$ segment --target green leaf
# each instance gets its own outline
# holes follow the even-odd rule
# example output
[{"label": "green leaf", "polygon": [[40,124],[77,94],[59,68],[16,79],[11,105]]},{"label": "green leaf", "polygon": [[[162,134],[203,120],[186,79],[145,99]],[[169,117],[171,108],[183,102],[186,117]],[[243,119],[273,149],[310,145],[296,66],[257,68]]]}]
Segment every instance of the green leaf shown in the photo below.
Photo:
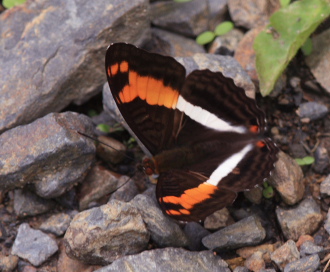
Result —
[{"label": "green leaf", "polygon": [[98,115],[97,111],[92,109],[90,110],[88,110],[87,114],[89,117],[93,117]]},{"label": "green leaf", "polygon": [[99,124],[98,126],[97,124],[97,129],[101,131],[101,132],[108,133],[110,132],[111,127],[109,125],[105,124]]},{"label": "green leaf", "polygon": [[215,36],[214,32],[208,31],[206,31],[197,36],[196,41],[198,44],[203,45],[204,45],[208,43],[212,42],[215,37]]},{"label": "green leaf", "polygon": [[3,3],[2,3],[4,7],[8,9],[15,6],[22,4],[26,2],[26,0],[3,0]]},{"label": "green leaf", "polygon": [[309,165],[313,164],[315,160],[314,157],[308,156],[307,156],[303,158],[296,158],[295,160],[298,164],[298,165],[302,166]]},{"label": "green leaf", "polygon": [[270,25],[255,38],[254,47],[256,54],[256,67],[260,83],[260,91],[263,96],[268,95],[272,90],[277,80],[295,55],[300,47],[304,44],[306,40],[317,27],[321,23],[330,15],[330,3],[325,0],[303,0],[296,1],[290,5],[275,12],[270,18]]},{"label": "green leaf", "polygon": [[313,46],[312,39],[310,38],[308,38],[301,48],[302,51],[305,56],[307,56],[311,54],[313,50]]},{"label": "green leaf", "polygon": [[218,36],[223,35],[227,33],[233,29],[234,28],[234,24],[233,23],[229,21],[226,21],[216,26],[214,33]]},{"label": "green leaf", "polygon": [[291,0],[280,0],[280,3],[282,8],[285,7],[286,7],[290,4]]},{"label": "green leaf", "polygon": [[263,190],[263,196],[268,199],[274,196],[274,191],[272,187],[270,186],[269,186],[264,189]]}]

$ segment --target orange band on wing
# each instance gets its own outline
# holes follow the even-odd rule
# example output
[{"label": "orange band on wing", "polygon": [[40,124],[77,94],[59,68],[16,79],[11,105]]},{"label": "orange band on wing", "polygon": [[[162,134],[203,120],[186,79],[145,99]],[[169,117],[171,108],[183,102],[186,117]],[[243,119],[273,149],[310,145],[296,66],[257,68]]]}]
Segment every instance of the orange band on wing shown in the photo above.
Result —
[{"label": "orange band on wing", "polygon": [[[169,203],[179,205],[186,209],[181,209],[179,210],[180,214],[188,214],[189,210],[193,208],[196,204],[200,203],[205,200],[211,198],[213,193],[217,190],[218,190],[218,187],[211,184],[205,183],[201,183],[198,187],[191,189],[185,190],[183,194],[179,197],[175,196],[166,196],[161,198],[159,202]],[[166,212],[170,213],[169,212],[173,215],[172,210]],[[179,211],[175,211],[176,213]]]},{"label": "orange band on wing", "polygon": [[[168,86],[164,86],[163,80],[158,80],[154,78],[146,76],[141,76],[136,72],[132,70],[128,71],[129,84],[125,86],[119,94],[119,98],[121,103],[128,103],[132,101],[138,97],[146,102],[151,105],[155,105],[164,106],[168,108],[175,108],[179,95],[178,91]],[[122,73],[126,68],[126,62],[122,62],[119,68],[114,65],[110,67],[111,73],[112,75],[118,72],[118,68]],[[114,72],[111,71],[114,70]]]}]

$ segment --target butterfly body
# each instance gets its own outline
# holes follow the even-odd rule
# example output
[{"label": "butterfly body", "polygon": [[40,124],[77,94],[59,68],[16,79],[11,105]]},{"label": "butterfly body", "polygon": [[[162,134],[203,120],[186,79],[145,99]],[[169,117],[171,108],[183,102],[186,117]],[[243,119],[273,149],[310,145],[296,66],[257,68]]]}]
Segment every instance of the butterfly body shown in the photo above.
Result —
[{"label": "butterfly body", "polygon": [[236,86],[232,79],[224,77],[221,72],[212,72],[208,70],[195,70],[185,78],[185,68],[172,58],[146,52],[132,45],[120,43],[111,45],[108,49],[106,57],[106,69],[111,92],[126,122],[154,157],[143,162],[146,174],[155,174],[159,175],[156,192],[158,201],[163,210],[170,216],[182,221],[194,221],[203,220],[207,215],[232,203],[240,191],[250,189],[261,183],[270,173],[276,160],[277,148],[269,139],[263,136],[266,124],[264,114],[256,105],[254,100],[247,97],[243,89]]}]

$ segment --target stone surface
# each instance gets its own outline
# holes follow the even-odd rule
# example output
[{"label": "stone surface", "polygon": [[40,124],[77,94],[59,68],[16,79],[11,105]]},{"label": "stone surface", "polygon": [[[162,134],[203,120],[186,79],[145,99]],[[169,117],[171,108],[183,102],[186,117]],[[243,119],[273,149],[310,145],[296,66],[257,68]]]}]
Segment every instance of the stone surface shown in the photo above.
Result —
[{"label": "stone surface", "polygon": [[295,204],[302,199],[304,192],[305,187],[303,181],[303,173],[300,166],[298,165],[296,161],[289,156],[283,152],[278,152],[278,160],[275,164],[275,169],[272,171],[271,176],[268,180],[269,184],[273,186],[279,193],[282,199],[286,204],[291,205]]},{"label": "stone surface", "polygon": [[329,197],[330,195],[330,175],[329,175],[321,182],[320,187],[320,193],[325,197]]},{"label": "stone surface", "polygon": [[1,253],[0,254],[0,271],[5,271],[3,272],[9,271],[14,271],[18,263],[18,257],[13,255],[6,256]]},{"label": "stone surface", "polygon": [[312,241],[307,241],[303,243],[300,248],[300,253],[301,257],[304,257],[308,255],[312,255],[317,254],[323,251],[324,250],[323,247],[315,245]]},{"label": "stone surface", "polygon": [[64,240],[66,251],[69,256],[90,264],[108,264],[123,256],[140,252],[147,247],[150,235],[137,208],[128,203],[114,200],[108,204],[81,212],[74,217],[65,235]]},{"label": "stone surface", "polygon": [[11,190],[15,188],[22,187],[26,184],[40,196],[46,198],[58,197],[75,184],[83,179],[95,157],[95,144],[89,139],[80,135],[75,131],[81,131],[92,136],[92,124],[89,118],[84,115],[71,112],[64,113],[52,113],[27,125],[17,127],[5,132],[0,135],[0,190]]},{"label": "stone surface", "polygon": [[297,241],[300,236],[306,234],[311,234],[317,230],[321,223],[323,219],[319,206],[313,198],[307,198],[302,201],[299,205],[293,208],[286,208],[276,207],[276,215],[284,235],[287,239],[291,239]]},{"label": "stone surface", "polygon": [[329,207],[328,211],[324,226],[325,229],[328,233],[330,236],[330,209]]},{"label": "stone surface", "polygon": [[35,230],[31,228],[26,222],[20,225],[14,244],[12,248],[12,254],[24,259],[28,260],[32,265],[38,266],[47,260],[53,254],[58,251],[58,247],[56,241],[51,238],[39,230]]},{"label": "stone surface", "polygon": [[185,225],[184,230],[185,234],[188,240],[188,249],[192,251],[198,251],[203,249],[202,242],[201,242],[204,237],[210,234],[210,232],[201,226],[199,223],[195,222],[189,222]]},{"label": "stone surface", "polygon": [[194,37],[202,32],[207,30],[208,26],[208,16],[209,12],[208,7],[208,0],[193,0],[186,3],[179,3],[172,1],[164,1],[156,2],[151,4],[151,20],[154,25],[161,28],[169,30],[172,32],[183,34],[183,36],[187,36]]},{"label": "stone surface", "polygon": [[254,252],[245,262],[245,266],[252,271],[259,271],[264,268],[265,268],[265,262],[263,259],[263,255],[264,253],[260,251],[256,251],[258,252]]},{"label": "stone surface", "polygon": [[304,102],[306,103],[301,103],[299,107],[296,112],[301,119],[306,118],[308,118],[308,120],[312,121],[323,118],[329,111],[326,105],[321,104],[316,102]]},{"label": "stone surface", "polygon": [[105,136],[100,136],[97,138],[99,142],[100,141],[98,145],[97,144],[97,149],[96,151],[98,156],[104,160],[105,162],[110,163],[117,164],[121,162],[125,159],[126,147],[124,144],[113,138]]},{"label": "stone surface", "polygon": [[45,232],[55,234],[53,235],[59,236],[63,235],[69,226],[71,221],[71,217],[67,214],[63,213],[61,213],[53,215],[50,217],[40,225],[39,229]]},{"label": "stone surface", "polygon": [[322,86],[322,87],[326,89],[329,94],[330,92],[330,79],[327,75],[327,73],[330,69],[330,61],[329,63],[330,55],[329,45],[330,41],[330,29],[329,29],[312,38],[313,46],[313,50],[311,54],[306,58],[306,62],[316,79]]},{"label": "stone surface", "polygon": [[228,3],[229,11],[232,19],[235,23],[236,26],[241,26],[248,29],[254,28],[259,26],[263,26],[267,24],[269,19],[270,15],[277,10],[280,6],[279,1],[250,0],[244,1],[236,0],[229,0]]},{"label": "stone surface", "polygon": [[287,242],[277,249],[271,254],[271,260],[276,263],[276,264],[283,272],[283,268],[289,263],[294,261],[299,260],[300,255],[298,250],[294,241],[290,240],[287,241]]},{"label": "stone surface", "polygon": [[216,37],[212,43],[208,51],[209,53],[214,54],[226,55],[233,56],[236,49],[240,41],[244,36],[243,32],[237,29],[234,29],[229,32],[223,35],[219,36]]},{"label": "stone surface", "polygon": [[304,257],[299,260],[294,261],[286,265],[284,269],[284,272],[302,272],[300,271],[307,272],[316,272],[319,267],[320,263],[320,259],[318,255],[316,254],[313,255]]},{"label": "stone surface", "polygon": [[109,272],[113,271],[115,272],[119,271],[124,272],[141,272],[160,271],[165,272],[169,271],[184,272],[191,272],[195,271],[202,272],[231,272],[227,264],[218,256],[209,251],[193,252],[178,248],[167,248],[163,249],[150,250],[136,255],[127,256],[120,259],[107,266],[97,270],[94,272]]},{"label": "stone surface", "polygon": [[222,248],[231,249],[238,248],[244,246],[248,246],[255,245],[261,242],[266,236],[266,231],[262,226],[259,218],[255,216],[251,216],[241,220],[234,224],[222,229],[203,238],[202,241],[203,245],[210,249],[224,249]]},{"label": "stone surface", "polygon": [[[138,189],[136,185],[134,180],[130,178],[128,181],[128,177],[124,176],[123,175],[120,179],[119,185],[116,190],[112,193],[109,199],[109,201],[114,200],[118,200],[122,201],[127,202],[131,201],[138,193]],[[120,180],[124,180],[125,181],[124,183]]]},{"label": "stone surface", "polygon": [[218,211],[217,211],[205,218],[204,223],[204,227],[207,229],[211,230],[215,230],[227,226],[228,221],[232,220],[230,217],[230,216],[229,212],[227,208],[224,208]]},{"label": "stone surface", "polygon": [[49,113],[62,110],[73,101],[78,104],[86,101],[99,90],[106,78],[104,71],[104,56],[107,46],[111,43],[120,41],[141,44],[145,41],[150,29],[149,24],[147,0],[122,1],[118,0],[93,2],[87,1],[83,3],[77,0],[57,0],[51,1],[43,0],[28,1],[14,9],[8,9],[0,15],[0,69],[1,73],[0,84],[0,132],[21,124],[26,124]]},{"label": "stone surface", "polygon": [[23,217],[32,216],[44,213],[50,210],[55,206],[55,202],[51,200],[44,199],[38,196],[32,192],[28,190],[16,189],[14,195],[14,208],[15,212],[18,217]]},{"label": "stone surface", "polygon": [[315,162],[313,163],[312,167],[315,172],[323,174],[323,173],[327,173],[330,164],[330,160],[329,155],[324,139],[322,139],[321,138],[320,143],[317,147],[314,153]]},{"label": "stone surface", "polygon": [[151,238],[158,246],[163,247],[182,247],[187,246],[188,242],[187,238],[182,230],[179,225],[168,217],[164,215],[157,204],[149,197],[140,194],[135,197],[130,203],[130,204],[138,209],[144,221],[149,232],[150,232]]},{"label": "stone surface", "polygon": [[192,56],[197,53],[205,53],[205,49],[201,45],[197,44],[195,40],[181,36],[181,35],[176,34],[157,28],[152,28],[152,38],[151,42],[144,46],[145,50],[152,52],[170,56],[187,57]]},{"label": "stone surface", "polygon": [[[99,165],[95,165],[88,174],[84,180],[79,187],[77,196],[79,203],[79,209],[84,210],[93,206],[93,203],[97,201],[111,193],[116,191],[117,188],[125,182],[128,177],[124,176],[120,176],[120,175],[109,170]],[[104,201],[107,202],[107,200]]]}]

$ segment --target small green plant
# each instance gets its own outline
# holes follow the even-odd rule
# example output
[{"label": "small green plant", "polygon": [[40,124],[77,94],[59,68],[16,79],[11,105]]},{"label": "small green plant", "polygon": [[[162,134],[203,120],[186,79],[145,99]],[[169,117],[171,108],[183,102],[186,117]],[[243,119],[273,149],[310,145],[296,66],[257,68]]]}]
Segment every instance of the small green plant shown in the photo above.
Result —
[{"label": "small green plant", "polygon": [[109,133],[111,128],[109,125],[105,124],[99,124],[98,126],[97,124],[97,129],[100,131],[104,133]]},{"label": "small green plant", "polygon": [[313,164],[315,160],[314,157],[308,156],[307,156],[303,158],[296,158],[295,160],[298,164],[298,165],[302,166],[309,165]]},{"label": "small green plant", "polygon": [[191,0],[172,0],[175,2],[179,3],[183,3],[193,1]]},{"label": "small green plant", "polygon": [[233,23],[229,21],[226,21],[216,26],[214,31],[206,31],[197,36],[196,41],[198,44],[203,45],[207,44],[213,41],[216,36],[220,36],[225,34],[227,33],[234,28],[234,24]]},{"label": "small green plant", "polygon": [[262,193],[263,193],[264,198],[268,199],[273,197],[274,195],[274,189],[266,182],[263,183],[264,188]]},{"label": "small green plant", "polygon": [[22,4],[26,2],[26,0],[3,0],[2,3],[3,6],[7,9],[11,8],[18,5]]},{"label": "small green plant", "polygon": [[304,54],[311,52],[311,43],[306,41],[315,30],[324,20],[330,16],[330,2],[327,0],[298,0],[287,6],[283,5],[284,6],[270,17],[270,23],[265,30],[259,33],[254,42],[254,47],[256,54],[256,68],[259,79],[260,92],[264,96],[268,95],[273,89],[277,80],[300,48],[303,46]]},{"label": "small green plant", "polygon": [[87,114],[89,117],[93,117],[98,115],[97,111],[92,109],[88,110]]},{"label": "small green plant", "polygon": [[290,4],[291,0],[280,0],[280,4],[282,8],[285,7],[286,7]]}]

